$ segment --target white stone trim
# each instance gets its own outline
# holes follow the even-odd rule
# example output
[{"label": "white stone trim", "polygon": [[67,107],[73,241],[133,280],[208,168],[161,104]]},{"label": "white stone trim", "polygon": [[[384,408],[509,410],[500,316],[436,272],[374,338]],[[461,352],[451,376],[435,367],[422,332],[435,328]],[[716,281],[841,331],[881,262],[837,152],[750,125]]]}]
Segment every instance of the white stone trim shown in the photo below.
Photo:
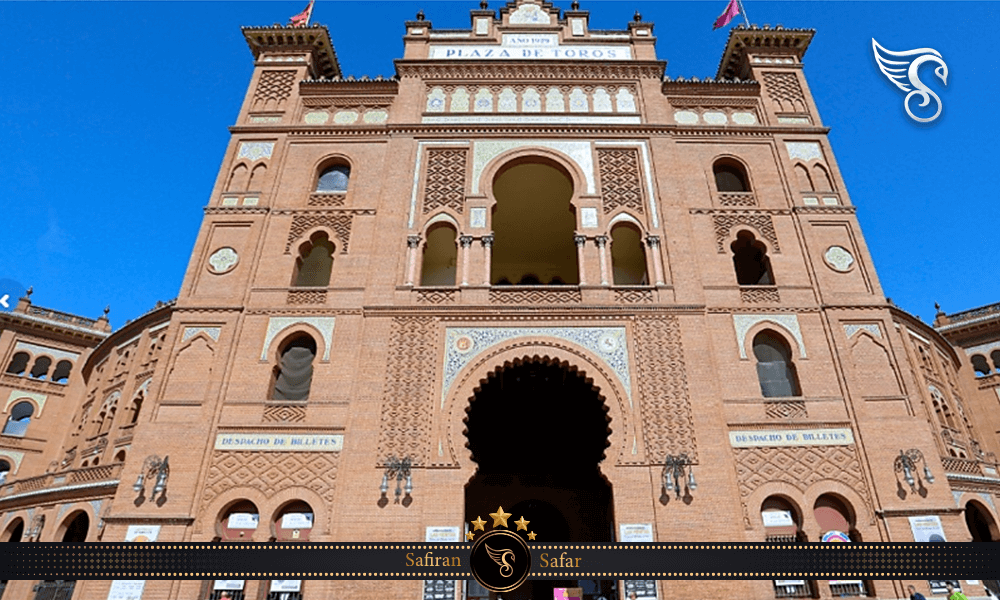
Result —
[{"label": "white stone trim", "polygon": [[596,185],[594,175],[594,168],[591,141],[558,141],[538,139],[511,140],[494,140],[476,141],[473,145],[473,171],[470,183],[472,193],[476,193],[483,188],[480,179],[487,164],[498,156],[511,150],[529,147],[541,147],[561,152],[575,162],[582,172],[586,181],[586,193],[591,195],[596,194]]},{"label": "white stone trim", "polygon": [[758,324],[766,322],[774,324],[783,329],[795,339],[798,345],[801,359],[807,358],[806,351],[797,315],[793,314],[734,314],[733,319],[737,342],[741,359],[748,359],[745,343],[748,331]]},{"label": "white stone trim", "polygon": [[37,413],[31,415],[30,419],[35,419],[40,417],[43,411],[44,406],[47,399],[47,395],[15,389],[10,392],[7,402],[4,407],[4,413],[9,413],[12,405],[18,400],[27,399],[34,401],[38,408]]},{"label": "white stone trim", "polygon": [[323,338],[324,346],[323,362],[329,361],[330,356],[335,317],[294,316],[292,317],[270,317],[262,349],[260,360],[266,362],[268,349],[277,335],[288,328],[298,324],[307,324],[317,330]]},{"label": "white stone trim", "polygon": [[627,140],[615,141],[596,141],[594,146],[637,146],[640,150],[646,187],[647,200],[654,230],[659,227],[659,222],[656,204],[654,200],[655,190],[653,183],[651,162],[649,152],[648,144],[644,141]]},{"label": "white stone trim", "polygon": [[47,355],[53,358],[53,360],[65,359],[70,360],[75,362],[80,356],[80,354],[57,349],[28,342],[23,341],[19,341],[15,344],[14,351],[25,350],[31,353],[34,358],[40,355]]}]

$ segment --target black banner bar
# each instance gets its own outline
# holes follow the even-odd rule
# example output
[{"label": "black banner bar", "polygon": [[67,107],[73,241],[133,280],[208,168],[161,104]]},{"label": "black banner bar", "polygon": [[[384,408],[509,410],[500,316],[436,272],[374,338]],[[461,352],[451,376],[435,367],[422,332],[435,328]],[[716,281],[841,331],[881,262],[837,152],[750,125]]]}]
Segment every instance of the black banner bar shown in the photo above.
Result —
[{"label": "black banner bar", "polygon": [[[81,544],[19,543],[0,545],[0,579],[98,579],[121,578],[176,579],[471,579],[469,560],[471,544],[385,544],[317,543],[293,544],[97,543]],[[603,578],[608,579],[911,579],[1000,578],[1000,543],[890,544],[657,544],[529,544],[532,557],[531,579]]]}]

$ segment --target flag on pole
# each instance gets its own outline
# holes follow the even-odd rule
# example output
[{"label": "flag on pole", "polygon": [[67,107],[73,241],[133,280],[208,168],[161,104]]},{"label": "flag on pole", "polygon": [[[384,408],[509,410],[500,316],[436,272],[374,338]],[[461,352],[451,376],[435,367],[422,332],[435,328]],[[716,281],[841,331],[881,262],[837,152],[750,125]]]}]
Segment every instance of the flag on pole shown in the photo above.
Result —
[{"label": "flag on pole", "polygon": [[313,7],[315,0],[311,0],[304,11],[290,18],[290,27],[304,27],[308,26],[310,20]]},{"label": "flag on pole", "polygon": [[737,0],[730,0],[726,9],[716,20],[713,27],[713,30],[726,26],[740,13],[740,7]]}]

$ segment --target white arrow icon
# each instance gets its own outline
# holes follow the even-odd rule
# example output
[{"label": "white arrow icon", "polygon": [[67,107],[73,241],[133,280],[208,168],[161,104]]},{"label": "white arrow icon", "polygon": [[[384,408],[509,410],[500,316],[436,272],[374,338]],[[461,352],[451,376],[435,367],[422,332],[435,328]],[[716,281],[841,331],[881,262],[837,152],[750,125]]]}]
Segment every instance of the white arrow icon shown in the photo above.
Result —
[{"label": "white arrow icon", "polygon": [[9,294],[4,294],[0,299],[0,305],[4,308],[9,308],[8,299],[10,298]]}]

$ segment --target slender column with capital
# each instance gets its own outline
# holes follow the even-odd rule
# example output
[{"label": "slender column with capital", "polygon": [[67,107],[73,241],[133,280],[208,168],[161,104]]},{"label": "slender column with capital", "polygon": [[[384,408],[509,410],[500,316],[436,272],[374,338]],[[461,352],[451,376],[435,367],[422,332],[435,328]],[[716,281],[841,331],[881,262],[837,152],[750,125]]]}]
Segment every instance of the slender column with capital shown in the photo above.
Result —
[{"label": "slender column with capital", "polygon": [[660,236],[647,235],[646,240],[647,246],[649,247],[654,269],[656,285],[663,285],[664,283],[662,257],[659,250],[660,240]]},{"label": "slender column with capital", "polygon": [[575,235],[574,240],[576,244],[578,257],[579,279],[579,285],[586,285],[584,248],[587,237],[583,235]]},{"label": "slender column with capital", "polygon": [[462,256],[461,260],[462,264],[462,271],[461,286],[468,286],[468,278],[470,258],[470,250],[473,239],[473,237],[468,235],[461,235],[459,239],[461,247]]},{"label": "slender column with capital", "polygon": [[608,240],[608,236],[601,235],[595,237],[595,243],[599,249],[601,273],[601,285],[605,286],[609,285],[608,277],[607,254],[606,248]]},{"label": "slender column with capital", "polygon": [[483,284],[487,286],[491,284],[491,259],[492,247],[494,240],[494,235],[492,234],[482,236],[481,241],[484,252],[484,279]]},{"label": "slender column with capital", "polygon": [[408,252],[408,264],[405,285],[410,286],[414,285],[416,266],[416,261],[417,251],[422,237],[418,234],[407,236]]}]

